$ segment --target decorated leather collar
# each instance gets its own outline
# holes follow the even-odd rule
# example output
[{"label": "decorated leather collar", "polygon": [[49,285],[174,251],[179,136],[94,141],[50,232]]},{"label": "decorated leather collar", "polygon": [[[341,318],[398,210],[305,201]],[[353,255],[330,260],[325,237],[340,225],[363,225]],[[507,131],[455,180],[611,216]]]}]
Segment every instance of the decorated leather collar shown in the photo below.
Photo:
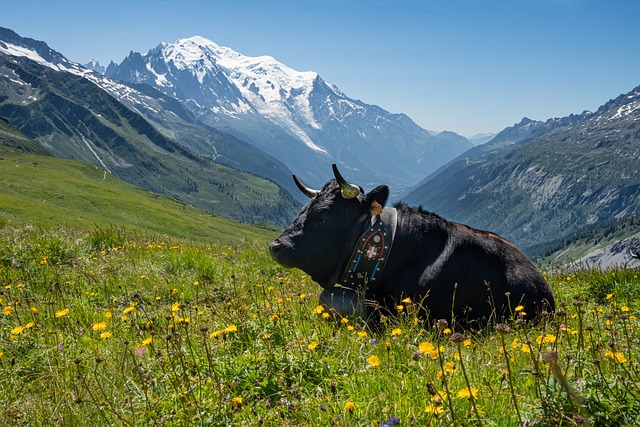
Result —
[{"label": "decorated leather collar", "polygon": [[385,207],[370,218],[371,225],[360,237],[344,272],[338,283],[342,286],[356,290],[366,289],[375,286],[382,273],[391,250],[395,235],[397,224],[397,209]]}]

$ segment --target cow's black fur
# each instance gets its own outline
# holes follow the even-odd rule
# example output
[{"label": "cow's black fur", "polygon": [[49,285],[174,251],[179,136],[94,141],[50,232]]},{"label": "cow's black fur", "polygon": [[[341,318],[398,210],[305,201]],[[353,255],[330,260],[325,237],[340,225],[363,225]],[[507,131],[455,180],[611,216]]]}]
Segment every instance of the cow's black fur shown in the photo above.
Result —
[{"label": "cow's black fur", "polygon": [[[497,235],[445,220],[436,214],[402,204],[396,204],[398,222],[395,240],[385,268],[374,288],[366,289],[366,298],[391,311],[402,299],[409,297],[415,302],[421,302],[431,319],[451,319],[453,314],[458,320],[487,319],[499,319],[511,315],[515,306],[522,305],[529,318],[537,317],[544,311],[552,312],[555,308],[554,298],[550,287],[537,269],[518,248]],[[333,287],[344,270],[357,240],[368,225],[369,211],[374,200],[384,206],[390,192],[387,186],[381,186],[354,199],[343,199],[336,181],[332,180],[304,207],[292,226],[270,245],[273,258],[283,265],[302,269],[325,289]]]}]

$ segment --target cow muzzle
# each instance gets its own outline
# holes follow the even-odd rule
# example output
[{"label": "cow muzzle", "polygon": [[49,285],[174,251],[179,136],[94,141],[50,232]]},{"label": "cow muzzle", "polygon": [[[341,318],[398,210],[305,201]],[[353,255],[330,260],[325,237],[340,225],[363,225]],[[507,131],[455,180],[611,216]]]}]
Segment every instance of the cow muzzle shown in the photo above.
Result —
[{"label": "cow muzzle", "polygon": [[276,262],[284,266],[289,268],[294,267],[287,262],[288,255],[291,251],[290,252],[291,246],[278,238],[269,244],[269,250],[272,257]]}]

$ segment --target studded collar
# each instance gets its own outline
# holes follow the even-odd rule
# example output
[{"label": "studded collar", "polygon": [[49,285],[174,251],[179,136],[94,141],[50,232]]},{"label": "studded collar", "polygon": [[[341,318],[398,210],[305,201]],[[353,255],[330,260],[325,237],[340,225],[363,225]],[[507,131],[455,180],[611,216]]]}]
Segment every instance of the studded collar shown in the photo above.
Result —
[{"label": "studded collar", "polygon": [[393,244],[397,225],[397,209],[385,207],[381,214],[372,216],[370,220],[370,225],[364,233],[360,236],[345,270],[338,282],[339,285],[356,290],[364,290],[374,287],[382,273]]}]

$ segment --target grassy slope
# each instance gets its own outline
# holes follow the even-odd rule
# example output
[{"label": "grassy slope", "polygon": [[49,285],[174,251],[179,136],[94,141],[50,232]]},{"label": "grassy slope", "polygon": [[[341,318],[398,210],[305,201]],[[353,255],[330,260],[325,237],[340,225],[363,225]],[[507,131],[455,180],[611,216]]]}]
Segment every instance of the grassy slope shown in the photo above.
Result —
[{"label": "grassy slope", "polygon": [[[639,323],[640,297],[638,271],[585,272],[549,278],[561,308],[557,316],[536,326],[514,319],[497,332],[452,334],[449,330],[414,320],[417,302],[402,302],[402,313],[373,330],[357,319],[333,319],[316,307],[319,288],[298,270],[283,270],[262,250],[187,242],[106,234],[83,237],[74,232],[6,226],[0,229],[0,308],[0,425],[156,425],[369,426],[394,425],[397,418],[401,426],[516,426],[635,425],[640,414]],[[469,387],[476,398],[469,399]]]},{"label": "grassy slope", "polygon": [[104,227],[113,225],[137,232],[156,233],[230,243],[245,239],[266,241],[273,237],[274,232],[253,227],[210,214],[172,198],[158,195],[118,180],[93,165],[44,156],[21,153],[4,147],[0,151],[0,173],[3,183],[0,193],[0,214],[3,219],[15,222],[33,221],[46,227],[67,226],[88,230],[96,226]]}]

